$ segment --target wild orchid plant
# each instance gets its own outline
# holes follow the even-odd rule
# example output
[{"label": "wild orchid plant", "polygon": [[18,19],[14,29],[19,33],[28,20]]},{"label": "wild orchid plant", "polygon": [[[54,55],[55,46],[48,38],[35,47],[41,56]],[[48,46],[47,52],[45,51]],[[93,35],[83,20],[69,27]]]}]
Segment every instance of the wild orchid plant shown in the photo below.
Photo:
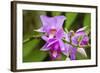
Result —
[{"label": "wild orchid plant", "polygon": [[60,55],[62,54],[66,55],[66,60],[75,60],[76,58],[76,53],[78,52],[85,56],[86,58],[87,56],[86,52],[84,48],[85,47],[89,44],[89,38],[86,32],[85,33],[85,29],[84,27],[79,29],[75,32],[71,30],[70,32],[65,33],[65,31],[63,29],[63,24],[66,18],[64,17],[66,16],[58,16],[50,17],[43,15],[40,16],[42,23],[42,27],[39,29],[35,31],[46,33],[42,36],[40,37],[46,42],[45,44],[41,49],[41,51],[49,51],[49,53],[51,60],[60,60],[62,56]]}]

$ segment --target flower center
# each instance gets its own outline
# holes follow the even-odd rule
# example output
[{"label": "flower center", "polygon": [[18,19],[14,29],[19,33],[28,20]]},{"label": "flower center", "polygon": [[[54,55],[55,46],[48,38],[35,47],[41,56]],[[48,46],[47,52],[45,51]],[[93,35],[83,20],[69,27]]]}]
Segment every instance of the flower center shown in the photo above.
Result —
[{"label": "flower center", "polygon": [[54,38],[56,33],[56,29],[51,29],[50,32],[49,38]]},{"label": "flower center", "polygon": [[55,35],[56,31],[56,29],[52,29],[50,30],[50,34],[51,34]]}]

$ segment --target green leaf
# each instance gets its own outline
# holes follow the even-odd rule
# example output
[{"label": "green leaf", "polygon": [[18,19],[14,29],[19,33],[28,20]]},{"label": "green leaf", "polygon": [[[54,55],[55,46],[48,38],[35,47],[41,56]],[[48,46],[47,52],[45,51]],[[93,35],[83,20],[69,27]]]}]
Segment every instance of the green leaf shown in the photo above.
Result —
[{"label": "green leaf", "polygon": [[27,56],[33,49],[39,42],[39,40],[35,39],[33,39],[27,42],[28,43],[23,43],[23,57]]},{"label": "green leaf", "polygon": [[89,59],[83,55],[82,54],[77,52],[76,55],[76,60],[80,60]]},{"label": "green leaf", "polygon": [[38,62],[44,60],[47,55],[47,52],[44,52],[39,49],[42,48],[45,43],[43,40],[39,39],[33,39],[25,43],[23,43],[23,62]]},{"label": "green leaf", "polygon": [[44,60],[47,54],[47,52],[40,51],[40,49],[36,48],[33,50],[32,50],[28,56],[24,57],[24,60],[22,61],[27,62],[40,62]]},{"label": "green leaf", "polygon": [[61,14],[61,12],[54,11],[53,13],[52,11],[52,16],[57,16]]},{"label": "green leaf", "polygon": [[77,15],[77,13],[69,12],[65,14],[67,19],[66,18],[65,25],[65,29],[66,27],[69,31],[69,29],[71,26],[71,25],[74,21]]},{"label": "green leaf", "polygon": [[91,25],[91,15],[92,14],[89,13],[85,14],[85,15],[83,23],[84,26],[87,26],[86,31],[87,35],[90,31]]},{"label": "green leaf", "polygon": [[65,60],[66,58],[66,56],[62,54],[62,60]]},{"label": "green leaf", "polygon": [[42,24],[41,23],[40,15],[45,15],[47,13],[44,11],[37,11],[27,10],[23,10],[23,39],[26,39],[32,37],[33,33],[34,35],[33,30],[40,28]]}]

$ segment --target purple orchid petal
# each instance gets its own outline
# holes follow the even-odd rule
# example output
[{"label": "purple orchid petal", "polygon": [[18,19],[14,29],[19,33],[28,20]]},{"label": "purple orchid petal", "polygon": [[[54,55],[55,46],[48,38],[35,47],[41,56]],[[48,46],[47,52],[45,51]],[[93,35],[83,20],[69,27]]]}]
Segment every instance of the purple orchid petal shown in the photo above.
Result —
[{"label": "purple orchid petal", "polygon": [[86,28],[87,27],[84,27],[79,29],[75,32],[77,33],[78,32],[84,32]]},{"label": "purple orchid petal", "polygon": [[[79,38],[82,37],[81,41],[82,40],[84,40],[84,38],[83,37],[88,35],[83,31],[82,27],[81,29],[78,30],[74,35],[73,37],[72,35],[72,44],[74,44],[76,46],[80,43]],[[87,39],[88,41],[88,36]]]},{"label": "purple orchid petal", "polygon": [[61,49],[59,43],[59,41],[56,42],[49,46],[50,48],[51,46],[50,53],[52,59],[57,59],[55,58],[59,57],[60,53],[61,53]]},{"label": "purple orchid petal", "polygon": [[50,28],[50,26],[49,28],[50,22],[48,22],[49,18],[47,16],[43,15],[40,16],[43,26],[42,27],[42,31],[47,32],[49,32]]},{"label": "purple orchid petal", "polygon": [[74,53],[73,52],[70,56],[70,57],[71,60],[75,60],[76,58],[76,54]]},{"label": "purple orchid petal", "polygon": [[50,43],[46,46],[49,47],[51,47],[49,46],[56,44],[54,43],[58,42],[58,40],[52,39],[50,39],[48,43]]},{"label": "purple orchid petal", "polygon": [[65,34],[65,39],[67,42],[71,42],[71,38],[73,35],[74,31],[71,31]]},{"label": "purple orchid petal", "polygon": [[70,42],[70,37],[68,33],[66,34],[65,35],[65,40],[69,42]]},{"label": "purple orchid petal", "polygon": [[80,37],[78,36],[73,36],[71,39],[72,44],[76,46],[79,44],[78,38]]},{"label": "purple orchid petal", "polygon": [[59,43],[61,51],[65,51],[65,45],[63,41],[61,40],[59,40]]},{"label": "purple orchid petal", "polygon": [[88,45],[89,40],[88,36],[84,36],[82,40],[80,41],[80,45],[83,46]]},{"label": "purple orchid petal", "polygon": [[52,60],[56,60],[60,55],[61,54],[57,51],[52,50],[51,49],[50,54]]},{"label": "purple orchid petal", "polygon": [[70,58],[71,60],[75,60],[76,58],[76,56],[77,48],[72,48],[70,54]]},{"label": "purple orchid petal", "polygon": [[55,17],[50,17],[43,15],[40,16],[44,29],[48,30],[46,29],[49,28],[55,28],[56,26],[55,27],[56,21]]},{"label": "purple orchid petal", "polygon": [[67,56],[68,57],[69,56],[71,60],[75,60],[76,58],[76,53],[77,49],[69,44],[65,44],[65,48],[66,48],[64,52],[63,50],[63,54]]},{"label": "purple orchid petal", "polygon": [[63,27],[62,26],[62,25],[65,19],[65,17],[63,16],[58,16],[52,17],[48,17],[44,15],[42,15],[40,16],[43,26],[43,31],[48,32],[51,30],[49,29],[56,29],[56,30]]},{"label": "purple orchid petal", "polygon": [[77,32],[76,31],[75,36],[81,36],[88,35],[83,31],[79,32]]},{"label": "purple orchid petal", "polygon": [[61,39],[64,37],[64,33],[65,34],[63,29],[59,29],[56,33],[56,38]]},{"label": "purple orchid petal", "polygon": [[65,46],[65,50],[61,52],[65,55],[68,56],[69,56],[70,45],[68,44],[63,45]]},{"label": "purple orchid petal", "polygon": [[56,26],[56,28],[62,28],[65,18],[66,20],[65,16],[55,16],[57,23],[55,24]]},{"label": "purple orchid petal", "polygon": [[48,17],[44,15],[42,15],[40,16],[43,26],[47,26],[48,24],[48,20],[47,22],[48,18]]}]

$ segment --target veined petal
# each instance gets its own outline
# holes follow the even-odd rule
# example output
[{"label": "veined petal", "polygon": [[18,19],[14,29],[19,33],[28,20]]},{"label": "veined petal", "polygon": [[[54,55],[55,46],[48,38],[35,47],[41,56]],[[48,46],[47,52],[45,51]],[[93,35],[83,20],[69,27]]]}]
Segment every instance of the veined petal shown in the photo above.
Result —
[{"label": "veined petal", "polygon": [[59,29],[56,33],[56,38],[58,39],[62,39],[63,38],[65,34],[63,29]]},{"label": "veined petal", "polygon": [[43,25],[42,28],[44,29],[42,30],[48,33],[50,30],[52,26],[53,28],[52,24],[53,25],[52,23],[55,21],[52,19],[50,19],[52,18],[44,15],[41,15],[41,17],[40,15],[41,21]]},{"label": "veined petal", "polygon": [[60,28],[62,28],[63,23],[65,19],[65,17],[64,16],[60,16],[50,17],[43,15],[40,16],[43,26],[44,30],[56,29],[56,30]]},{"label": "veined petal", "polygon": [[66,20],[65,16],[55,16],[57,23],[55,24],[57,28],[61,28],[63,25],[65,18]]},{"label": "veined petal", "polygon": [[84,56],[87,57],[87,55],[84,48],[78,48],[77,51],[78,52]]},{"label": "veined petal", "polygon": [[48,24],[47,19],[48,21],[48,17],[44,15],[42,15],[40,16],[43,26],[47,26]]},{"label": "veined petal", "polygon": [[40,16],[43,26],[49,26],[51,28],[56,28],[55,24],[57,24],[57,22],[56,17],[50,17],[43,15]]}]

